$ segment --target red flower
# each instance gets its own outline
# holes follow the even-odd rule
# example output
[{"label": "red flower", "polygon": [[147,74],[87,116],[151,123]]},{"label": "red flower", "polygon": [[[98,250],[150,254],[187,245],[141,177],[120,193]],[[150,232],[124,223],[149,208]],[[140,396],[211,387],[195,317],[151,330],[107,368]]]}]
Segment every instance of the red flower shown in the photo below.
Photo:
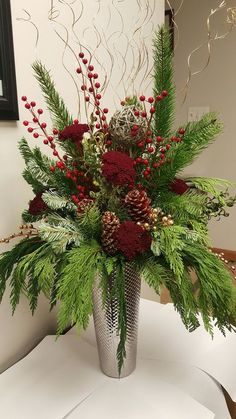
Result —
[{"label": "red flower", "polygon": [[32,215],[39,215],[48,208],[48,207],[44,201],[43,202],[42,196],[43,192],[39,193],[37,193],[33,200],[32,199],[29,203],[29,207],[28,212]]},{"label": "red flower", "polygon": [[138,254],[142,254],[150,248],[152,239],[149,233],[140,226],[132,221],[126,221],[119,225],[118,229],[114,235],[116,240],[117,249],[123,253],[128,260],[134,259]]},{"label": "red flower", "polygon": [[122,152],[116,151],[109,151],[102,155],[102,159],[103,163],[102,168],[102,174],[106,179],[110,183],[116,186],[122,186],[126,185],[133,184],[136,176],[136,173],[134,169],[134,160],[126,154]]},{"label": "red flower", "polygon": [[175,193],[179,195],[181,195],[185,193],[185,192],[189,190],[189,187],[185,181],[181,179],[177,179],[177,177],[170,185],[170,190]]},{"label": "red flower", "polygon": [[89,126],[86,124],[72,124],[72,125],[65,127],[59,134],[59,139],[63,141],[66,140],[70,140],[75,143],[78,149],[82,152],[82,142],[84,133],[85,133],[89,131]]}]

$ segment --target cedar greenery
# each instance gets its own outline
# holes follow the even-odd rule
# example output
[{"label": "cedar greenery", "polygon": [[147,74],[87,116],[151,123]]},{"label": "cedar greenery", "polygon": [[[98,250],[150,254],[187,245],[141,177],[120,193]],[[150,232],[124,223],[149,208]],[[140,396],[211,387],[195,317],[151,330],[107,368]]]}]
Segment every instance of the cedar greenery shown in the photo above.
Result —
[{"label": "cedar greenery", "polygon": [[[9,251],[0,255],[0,302],[3,297],[8,281],[11,288],[10,300],[14,313],[22,292],[28,297],[30,308],[33,314],[37,306],[38,296],[42,292],[49,298],[51,309],[60,301],[58,316],[58,334],[61,334],[68,324],[75,324],[79,330],[87,327],[93,307],[92,296],[95,275],[100,274],[104,303],[109,296],[108,285],[110,273],[115,272],[114,288],[112,298],[116,298],[119,309],[119,325],[118,330],[120,341],[117,352],[118,368],[120,373],[126,354],[125,342],[127,333],[125,291],[124,285],[126,262],[123,254],[118,253],[114,256],[107,255],[101,245],[102,224],[101,219],[104,211],[114,211],[121,222],[130,219],[124,204],[122,188],[113,188],[105,183],[101,176],[100,155],[97,150],[104,137],[102,133],[95,134],[92,129],[91,138],[84,141],[84,154],[87,165],[92,167],[94,176],[93,188],[90,192],[89,205],[81,212],[71,197],[78,192],[72,179],[60,170],[51,169],[55,162],[42,153],[38,146],[31,149],[24,137],[18,145],[26,166],[23,175],[35,194],[42,193],[42,199],[47,205],[47,210],[34,216],[26,209],[22,215],[24,222],[39,221],[36,237],[25,238]],[[207,228],[207,223],[214,201],[221,210],[230,205],[224,190],[232,186],[230,182],[220,179],[194,177],[186,179],[190,189],[182,194],[177,194],[172,191],[169,185],[214,139],[223,129],[215,114],[211,113],[206,115],[199,121],[186,125],[184,140],[176,144],[165,153],[171,164],[165,165],[154,174],[153,183],[143,179],[143,184],[152,203],[152,208],[160,207],[165,214],[171,214],[175,225],[165,226],[158,222],[156,231],[152,231],[152,244],[150,250],[142,254],[133,261],[135,268],[142,278],[158,294],[163,285],[168,289],[176,309],[179,313],[187,329],[191,331],[199,326],[199,312],[202,317],[206,330],[212,333],[214,323],[224,334],[226,330],[234,330],[233,324],[236,320],[236,303],[235,292],[229,272],[218,258],[207,249],[210,244]],[[162,136],[166,142],[169,136],[179,132],[173,129],[174,115],[174,92],[172,59],[169,32],[161,27],[154,37],[154,97],[164,90],[169,93],[165,100],[158,101],[152,129],[155,135]],[[32,66],[43,93],[55,127],[62,130],[73,121],[62,99],[55,89],[50,73],[39,61]],[[73,143],[68,141],[61,144],[70,157],[76,151]],[[131,98],[130,105],[141,106],[137,98]],[[191,277],[193,270],[196,275],[196,281],[193,285]],[[76,161],[81,162],[81,155]]]}]

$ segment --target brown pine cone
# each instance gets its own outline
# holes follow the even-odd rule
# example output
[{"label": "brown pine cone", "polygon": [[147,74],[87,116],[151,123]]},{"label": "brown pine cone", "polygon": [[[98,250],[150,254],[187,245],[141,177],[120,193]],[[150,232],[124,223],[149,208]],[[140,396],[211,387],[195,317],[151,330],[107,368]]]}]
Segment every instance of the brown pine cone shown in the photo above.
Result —
[{"label": "brown pine cone", "polygon": [[126,196],[124,201],[126,206],[128,210],[128,212],[133,221],[143,223],[148,222],[150,218],[150,216],[152,212],[152,208],[150,204],[151,200],[148,197],[145,191],[141,191],[137,189],[134,189],[129,192]]},{"label": "brown pine cone", "polygon": [[83,213],[87,208],[88,210],[88,207],[92,205],[94,201],[93,200],[88,198],[85,198],[81,200],[78,204],[78,212],[79,214]]},{"label": "brown pine cone", "polygon": [[107,211],[103,214],[102,219],[102,237],[101,235],[102,246],[105,252],[111,255],[115,254],[117,250],[116,241],[114,238],[114,234],[117,230],[120,224],[119,218],[117,217],[115,213]]}]

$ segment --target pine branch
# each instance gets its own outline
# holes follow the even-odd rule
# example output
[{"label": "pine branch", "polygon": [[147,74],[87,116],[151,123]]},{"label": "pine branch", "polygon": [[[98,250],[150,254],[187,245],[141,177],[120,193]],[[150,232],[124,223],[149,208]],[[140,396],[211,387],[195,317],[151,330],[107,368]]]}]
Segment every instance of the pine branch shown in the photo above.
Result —
[{"label": "pine branch", "polygon": [[59,130],[63,130],[67,125],[71,125],[74,119],[70,115],[67,109],[63,100],[55,89],[55,85],[51,77],[50,73],[42,63],[36,60],[32,67],[35,73],[35,76],[39,83],[42,91],[49,110],[51,114],[54,123],[54,127]]},{"label": "pine branch", "polygon": [[55,214],[50,214],[47,219],[47,222],[42,222],[39,227],[38,230],[40,237],[51,245],[55,253],[62,253],[66,251],[68,245],[73,244],[76,246],[80,246],[81,242],[82,242],[83,238],[79,229],[77,225],[73,220],[68,217],[65,218],[59,215]]},{"label": "pine branch", "polygon": [[153,47],[154,61],[154,97],[161,94],[164,89],[168,92],[168,96],[163,100],[156,103],[155,124],[155,134],[166,138],[170,136],[172,130],[172,126],[174,118],[175,89],[173,79],[173,54],[171,42],[171,37],[168,29],[163,26],[159,30],[155,35]]},{"label": "pine branch", "polygon": [[210,194],[216,197],[220,197],[222,189],[226,189],[230,187],[235,187],[236,185],[236,184],[230,181],[224,179],[216,178],[196,177],[189,177],[186,181],[190,182],[198,189],[202,191]]},{"label": "pine branch", "polygon": [[64,209],[69,211],[76,212],[77,208],[66,196],[62,196],[57,193],[57,191],[53,190],[52,191],[48,191],[44,193],[42,197],[45,203],[47,204],[50,209],[54,211]]}]

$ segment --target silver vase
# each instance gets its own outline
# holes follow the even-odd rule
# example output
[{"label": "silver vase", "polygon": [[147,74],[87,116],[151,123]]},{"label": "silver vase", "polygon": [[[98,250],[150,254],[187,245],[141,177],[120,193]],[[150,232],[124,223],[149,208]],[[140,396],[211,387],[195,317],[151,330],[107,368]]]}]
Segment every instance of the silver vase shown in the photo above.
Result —
[{"label": "silver vase", "polygon": [[[134,370],[136,366],[137,344],[139,307],[140,297],[141,281],[139,276],[133,268],[131,263],[127,263],[125,269],[125,289],[127,328],[126,351],[126,357],[120,375],[118,370],[117,349],[119,343],[118,322],[118,303],[116,298],[110,294],[110,298],[108,297],[103,307],[102,290],[100,286],[100,278],[98,274],[96,277],[93,292],[93,313],[96,337],[101,369],[105,375],[115,378],[122,378],[131,374]],[[112,287],[114,283],[115,271],[110,275],[109,282],[110,293],[112,292]]]}]

